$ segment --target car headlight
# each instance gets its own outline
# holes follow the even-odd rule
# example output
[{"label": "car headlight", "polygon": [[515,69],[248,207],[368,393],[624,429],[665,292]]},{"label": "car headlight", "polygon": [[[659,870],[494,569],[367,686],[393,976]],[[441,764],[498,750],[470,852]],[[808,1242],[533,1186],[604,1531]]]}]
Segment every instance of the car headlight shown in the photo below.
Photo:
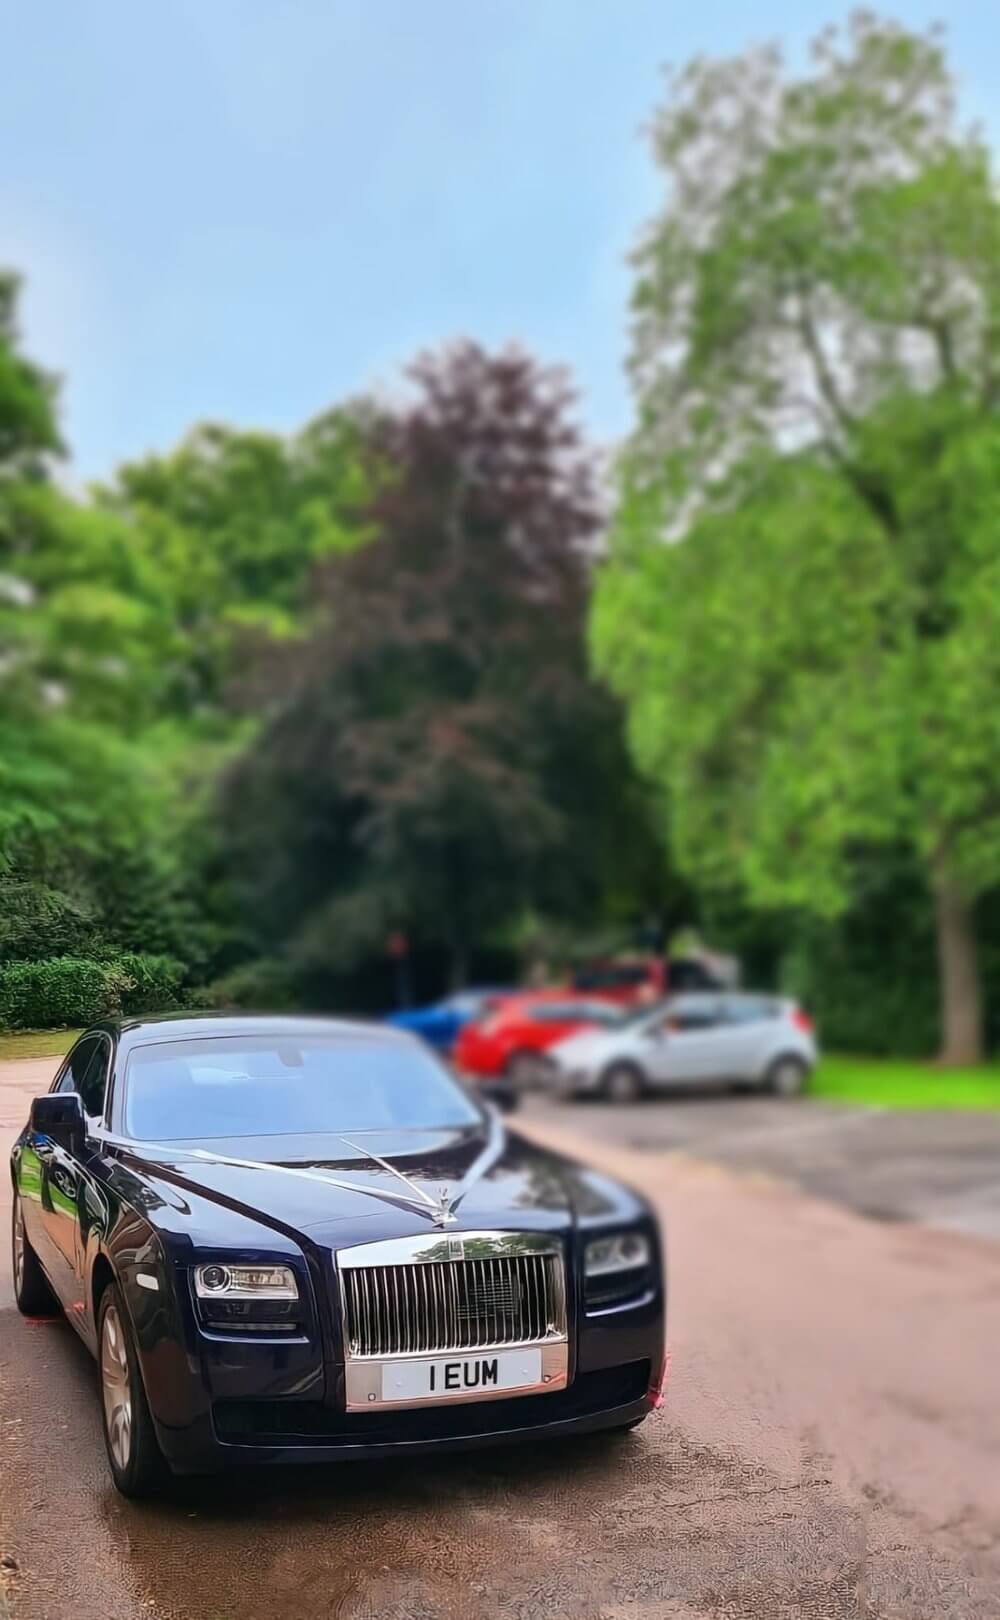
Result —
[{"label": "car headlight", "polygon": [[295,1334],[304,1331],[296,1274],[290,1267],[282,1265],[266,1266],[210,1262],[194,1267],[193,1283],[199,1314],[204,1327],[212,1332],[240,1336]]},{"label": "car headlight", "polygon": [[278,1300],[293,1300],[298,1298],[298,1289],[294,1272],[288,1266],[274,1266],[266,1267],[220,1264],[197,1265],[194,1276],[196,1293],[201,1299]]},{"label": "car headlight", "polygon": [[648,1239],[642,1232],[623,1232],[591,1241],[585,1248],[585,1274],[588,1279],[605,1277],[647,1267],[651,1260],[651,1247]]}]

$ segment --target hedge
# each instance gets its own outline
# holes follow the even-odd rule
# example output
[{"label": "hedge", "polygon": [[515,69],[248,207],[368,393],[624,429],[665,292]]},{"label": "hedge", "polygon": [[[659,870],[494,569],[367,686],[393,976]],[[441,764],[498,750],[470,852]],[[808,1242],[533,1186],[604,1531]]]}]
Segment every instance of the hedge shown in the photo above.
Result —
[{"label": "hedge", "polygon": [[152,1011],[176,1005],[184,971],[182,965],[170,957],[126,953],[103,960],[66,955],[35,961],[17,961],[0,964],[0,1028],[31,1029],[66,1026],[81,1026],[122,1011]]},{"label": "hedge", "polygon": [[137,1013],[164,1010],[178,1005],[181,999],[181,988],[185,975],[184,964],[169,955],[123,952],[115,960],[130,979],[133,985],[124,992],[121,1005],[123,1011]]}]

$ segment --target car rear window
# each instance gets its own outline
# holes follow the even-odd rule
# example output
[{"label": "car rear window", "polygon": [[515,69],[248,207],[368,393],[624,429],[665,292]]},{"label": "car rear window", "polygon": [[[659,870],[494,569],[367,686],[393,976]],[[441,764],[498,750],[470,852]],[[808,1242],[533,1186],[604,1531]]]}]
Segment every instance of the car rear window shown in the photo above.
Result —
[{"label": "car rear window", "polygon": [[764,997],[747,997],[732,998],[725,1003],[725,1020],[732,1024],[749,1024],[768,1020],[777,1017],[779,1012],[779,1005],[775,999]]}]

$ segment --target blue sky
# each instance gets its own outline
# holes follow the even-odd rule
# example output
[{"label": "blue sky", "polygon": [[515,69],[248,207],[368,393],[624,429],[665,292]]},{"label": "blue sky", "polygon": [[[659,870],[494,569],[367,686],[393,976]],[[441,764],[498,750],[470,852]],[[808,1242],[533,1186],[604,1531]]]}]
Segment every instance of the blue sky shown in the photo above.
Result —
[{"label": "blue sky", "polygon": [[[585,427],[604,441],[627,430],[630,406],[623,374],[629,247],[660,194],[641,131],[661,89],[660,65],[780,37],[795,53],[838,9],[808,0],[412,0],[30,0],[0,0],[0,260],[26,274],[23,322],[30,351],[65,376],[64,419],[78,478],[104,475],[120,459],[172,445],[196,418],[291,429],[340,396],[395,384],[402,364],[419,348],[465,333],[493,345],[512,337],[575,370]],[[996,0],[900,1],[892,14],[920,25],[944,11],[967,112],[989,121],[1000,77]]]}]

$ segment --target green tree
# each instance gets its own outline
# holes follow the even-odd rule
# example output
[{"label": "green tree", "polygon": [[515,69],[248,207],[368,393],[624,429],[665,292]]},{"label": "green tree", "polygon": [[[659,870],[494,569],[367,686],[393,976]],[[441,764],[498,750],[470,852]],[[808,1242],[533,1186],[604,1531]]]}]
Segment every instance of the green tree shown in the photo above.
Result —
[{"label": "green tree", "polygon": [[328,555],[348,552],[366,539],[360,515],[375,476],[363,407],[330,410],[292,438],[207,424],[194,429],[174,452],[119,467],[114,483],[97,492],[101,508],[128,521],[135,558],[161,578],[175,642],[172,658],[157,661],[172,710],[179,716],[221,716],[228,708],[228,684],[235,667],[242,664],[248,642],[297,635],[308,617],[310,580],[315,564]]},{"label": "green tree", "polygon": [[234,860],[261,943],[279,941],[302,966],[349,965],[380,950],[389,931],[403,927],[417,943],[447,949],[453,981],[463,980],[472,948],[530,908],[565,916],[600,907],[623,867],[623,845],[635,869],[653,846],[624,751],[617,707],[587,676],[583,631],[589,556],[600,519],[590,465],[573,423],[566,381],[517,351],[491,355],[470,343],[417,363],[415,403],[370,424],[379,461],[393,471],[378,486],[367,509],[370,543],[317,568],[314,593],[322,615],[309,635],[269,660],[270,716],[254,746],[233,772],[225,802]]},{"label": "green tree", "polygon": [[980,1057],[982,1017],[974,901],[1000,878],[1000,733],[995,700],[1000,674],[1000,415],[1000,212],[986,147],[955,129],[951,79],[938,41],[861,14],[818,40],[810,73],[791,78],[773,49],[722,62],[698,60],[675,78],[654,126],[655,151],[668,179],[668,201],[638,250],[632,363],[640,420],[621,464],[621,502],[592,617],[596,662],[627,700],[638,759],[668,789],[672,835],[681,860],[705,882],[741,881],[753,902],[836,915],[850,903],[853,854],[863,847],[905,845],[917,854],[936,902],[944,1059],[967,1063]]},{"label": "green tree", "polygon": [[0,958],[15,960],[106,952],[118,947],[179,951],[182,932],[181,872],[170,846],[174,789],[150,735],[181,647],[171,603],[170,582],[123,516],[69,499],[51,480],[53,457],[59,450],[54,383],[21,354],[15,316],[16,278],[0,276]]}]

